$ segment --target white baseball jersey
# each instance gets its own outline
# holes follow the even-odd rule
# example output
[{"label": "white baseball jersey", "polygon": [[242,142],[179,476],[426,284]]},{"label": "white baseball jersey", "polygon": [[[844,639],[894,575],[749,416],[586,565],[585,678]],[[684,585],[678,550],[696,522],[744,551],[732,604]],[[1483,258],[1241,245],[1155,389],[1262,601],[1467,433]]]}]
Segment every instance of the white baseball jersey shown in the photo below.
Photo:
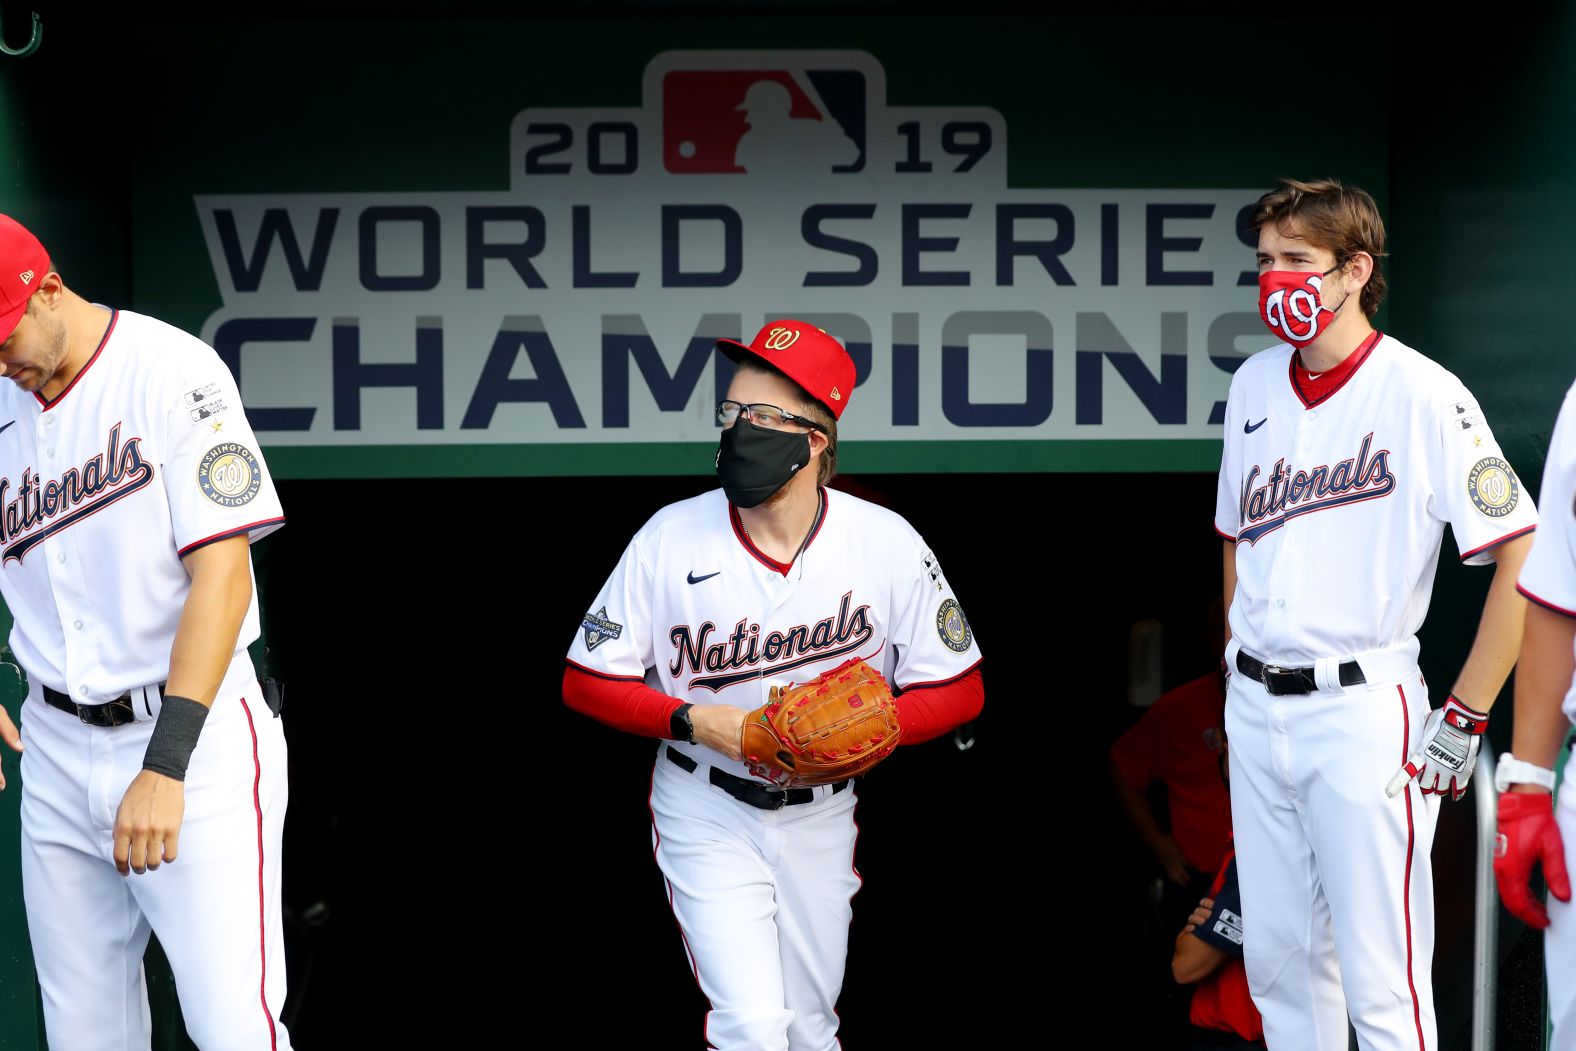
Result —
[{"label": "white baseball jersey", "polygon": [[[795,563],[785,567],[756,549],[721,489],[661,509],[636,535],[586,617],[569,651],[569,662],[600,676],[636,680],[697,705],[726,704],[749,710],[765,702],[771,686],[806,681],[854,657],[866,659],[900,689],[961,679],[980,661],[972,631],[931,552],[908,523],[896,514],[841,492],[825,489],[825,505]],[[751,807],[710,782],[710,768],[748,778],[748,769],[703,746],[670,741],[660,747],[652,782],[653,848],[700,987],[712,1005],[706,1023],[707,1044],[722,1051],[835,1047],[839,1022],[834,1007],[842,985],[852,900],[861,883],[854,867],[856,791],[847,784],[809,788],[812,799],[770,811]],[[675,764],[669,748],[689,757]]]},{"label": "white baseball jersey", "polygon": [[[772,686],[805,681],[853,657],[866,658],[896,689],[944,683],[965,676],[981,659],[972,631],[935,558],[912,527],[898,515],[848,494],[827,489],[825,510],[794,566],[785,568],[757,550],[720,489],[661,509],[635,536],[588,613],[568,652],[568,661],[596,675],[623,679],[644,679],[652,688],[698,705],[726,704],[750,710],[765,702]],[[697,760],[748,777],[745,767],[703,747],[680,741],[674,745]]]},{"label": "white baseball jersey", "polygon": [[[245,533],[257,539],[284,522],[280,506],[228,369],[202,341],[151,318],[122,311],[106,315],[107,334],[71,385],[51,400],[0,382],[0,591],[15,617],[11,643],[31,682],[22,714],[22,872],[29,927],[50,1044],[57,1047],[148,1046],[150,1022],[140,962],[151,931],[157,934],[172,965],[187,1031],[203,1049],[289,1048],[288,1034],[278,1018],[285,994],[278,851],[287,801],[287,749],[280,722],[263,703],[246,646],[259,635],[255,589],[231,660],[187,769],[178,862],[123,879],[113,866],[113,831],[118,805],[140,769],[162,702],[174,638],[191,585],[181,557],[211,542]],[[137,721],[113,727],[94,726],[42,701],[45,684],[84,704],[100,704],[130,692]]]},{"label": "white baseball jersey", "polygon": [[[1576,617],[1576,441],[1576,385],[1567,393],[1553,432],[1540,495],[1544,517],[1519,579],[1518,590],[1530,600],[1567,616]],[[1576,682],[1565,696],[1563,707],[1566,715],[1576,722]]]},{"label": "white baseball jersey", "polygon": [[[167,678],[171,646],[190,584],[181,556],[209,542],[246,532],[255,540],[284,523],[281,506],[240,403],[234,379],[213,350],[196,338],[149,317],[118,310],[101,345],[70,386],[49,402],[8,382],[0,385],[0,591],[15,618],[10,644],[29,676],[84,703],[99,703]],[[237,642],[237,654],[259,635],[256,589]]]},{"label": "white baseball jersey", "polygon": [[1288,665],[1307,665],[1319,659],[1413,644],[1428,608],[1444,526],[1451,525],[1462,561],[1478,565],[1492,561],[1490,548],[1536,527],[1536,511],[1498,445],[1476,401],[1454,374],[1391,337],[1382,336],[1338,390],[1310,406],[1290,382],[1294,350],[1286,343],[1252,356],[1235,373],[1228,398],[1215,523],[1219,534],[1236,541],[1237,590],[1230,609],[1231,636],[1252,654]]},{"label": "white baseball jersey", "polygon": [[[1544,517],[1517,587],[1530,600],[1566,616],[1576,617],[1576,490],[1576,385],[1567,393],[1552,435],[1540,496]],[[1546,904],[1551,922],[1544,936],[1549,1018],[1553,1028],[1550,1047],[1567,1048],[1572,1045],[1572,1033],[1576,1033],[1576,921],[1576,907],[1549,894]],[[1563,843],[1567,869],[1576,864],[1576,793],[1571,786],[1571,768],[1567,765],[1564,784],[1556,801],[1556,819]],[[1576,681],[1565,694],[1563,709],[1567,717],[1576,722]]]},{"label": "white baseball jersey", "polygon": [[[1246,922],[1245,967],[1269,1046],[1344,1049],[1349,1016],[1363,1047],[1435,1049],[1437,1034],[1428,964],[1433,952],[1433,885],[1429,858],[1440,799],[1411,784],[1392,799],[1385,783],[1418,747],[1431,704],[1416,665],[1417,633],[1427,610],[1445,524],[1451,525],[1463,561],[1488,563],[1492,546],[1535,528],[1535,510],[1497,444],[1475,400],[1451,373],[1392,338],[1376,335],[1337,387],[1314,395],[1293,384],[1294,351],[1286,344],[1244,361],[1230,386],[1215,525],[1235,542],[1236,590],[1231,606],[1227,666],[1235,671],[1238,648],[1273,663],[1315,667],[1315,693],[1275,696],[1246,675],[1232,674],[1225,713],[1231,748],[1232,811]],[[1341,659],[1360,655],[1366,682],[1344,688],[1330,669]]]}]

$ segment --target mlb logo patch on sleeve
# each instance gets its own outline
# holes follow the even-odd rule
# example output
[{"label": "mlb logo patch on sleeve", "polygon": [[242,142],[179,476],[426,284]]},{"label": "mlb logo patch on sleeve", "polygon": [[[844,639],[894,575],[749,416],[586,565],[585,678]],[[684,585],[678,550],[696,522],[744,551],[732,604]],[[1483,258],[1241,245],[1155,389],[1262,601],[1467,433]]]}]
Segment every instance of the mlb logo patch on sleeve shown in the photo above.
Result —
[{"label": "mlb logo patch on sleeve", "polygon": [[1222,909],[1220,916],[1214,921],[1213,932],[1223,937],[1238,945],[1242,945],[1244,937],[1242,919],[1239,915],[1228,909]]}]

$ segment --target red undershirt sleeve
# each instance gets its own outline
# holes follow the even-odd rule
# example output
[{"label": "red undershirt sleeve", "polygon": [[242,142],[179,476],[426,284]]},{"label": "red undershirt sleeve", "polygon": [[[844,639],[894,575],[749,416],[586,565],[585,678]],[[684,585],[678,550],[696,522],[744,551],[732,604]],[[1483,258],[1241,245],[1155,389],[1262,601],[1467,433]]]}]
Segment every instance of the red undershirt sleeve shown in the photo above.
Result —
[{"label": "red undershirt sleeve", "polygon": [[902,744],[916,744],[933,739],[978,716],[983,708],[984,690],[980,669],[976,667],[960,678],[944,684],[921,686],[902,692],[898,698],[899,722],[903,730]]},{"label": "red undershirt sleeve", "polygon": [[661,739],[670,738],[672,714],[682,702],[650,687],[642,680],[602,677],[572,666],[566,668],[563,683],[564,702],[572,709],[619,730]]}]

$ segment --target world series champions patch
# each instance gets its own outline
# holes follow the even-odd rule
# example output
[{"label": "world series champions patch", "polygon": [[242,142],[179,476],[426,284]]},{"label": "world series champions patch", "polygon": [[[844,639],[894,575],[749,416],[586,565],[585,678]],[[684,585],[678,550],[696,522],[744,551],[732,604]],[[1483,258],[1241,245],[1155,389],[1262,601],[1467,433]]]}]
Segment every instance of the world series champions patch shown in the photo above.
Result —
[{"label": "world series champions patch", "polygon": [[944,644],[953,651],[961,653],[967,651],[972,643],[971,629],[961,608],[955,599],[947,598],[939,607],[936,620],[939,635]]},{"label": "world series champions patch", "polygon": [[607,640],[620,638],[624,626],[607,619],[607,607],[603,606],[595,613],[586,613],[582,626],[587,650],[593,650]]},{"label": "world series champions patch", "polygon": [[1501,518],[1511,513],[1519,503],[1519,483],[1510,465],[1502,459],[1495,457],[1485,457],[1474,465],[1469,473],[1467,485],[1470,498],[1479,512],[1490,518]]},{"label": "world series champions patch", "polygon": [[198,465],[197,480],[204,495],[216,504],[232,508],[244,505],[252,501],[260,491],[262,480],[261,465],[253,452],[239,443],[228,442],[217,445],[208,451]]}]

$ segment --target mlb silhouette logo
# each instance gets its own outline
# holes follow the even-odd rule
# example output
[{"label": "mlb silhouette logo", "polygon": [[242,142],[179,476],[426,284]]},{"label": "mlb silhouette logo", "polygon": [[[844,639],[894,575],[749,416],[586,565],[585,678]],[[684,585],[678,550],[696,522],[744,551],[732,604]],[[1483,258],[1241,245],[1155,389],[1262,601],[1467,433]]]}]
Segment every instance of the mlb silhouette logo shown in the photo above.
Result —
[{"label": "mlb silhouette logo", "polygon": [[807,70],[799,80],[789,70],[677,70],[663,77],[663,158],[666,171],[676,174],[731,174],[776,172],[800,174],[857,172],[863,169],[866,157],[865,74],[855,70]]}]

